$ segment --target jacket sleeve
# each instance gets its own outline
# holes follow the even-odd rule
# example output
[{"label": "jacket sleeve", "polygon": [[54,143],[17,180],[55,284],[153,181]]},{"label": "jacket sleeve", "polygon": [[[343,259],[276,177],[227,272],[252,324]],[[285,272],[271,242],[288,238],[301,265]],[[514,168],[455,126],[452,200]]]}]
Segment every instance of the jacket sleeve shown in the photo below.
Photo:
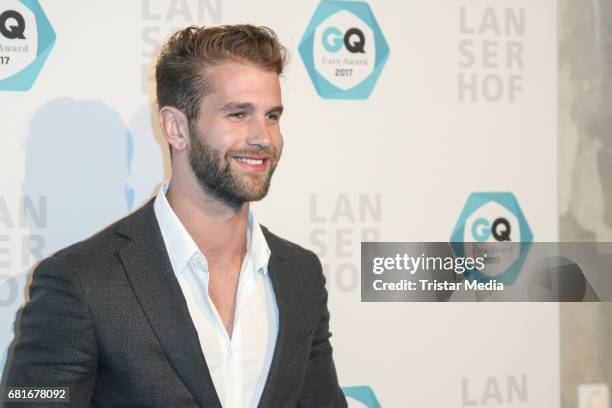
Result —
[{"label": "jacket sleeve", "polygon": [[312,342],[308,365],[303,385],[298,399],[297,408],[334,408],[347,407],[346,399],[339,385],[332,355],[332,347],[329,340],[331,336],[329,329],[330,314],[327,305],[328,294],[325,285],[325,278],[322,272],[322,266],[317,256],[313,254],[315,261],[320,281],[321,311],[318,323],[314,329]]},{"label": "jacket sleeve", "polygon": [[[93,324],[90,311],[83,297],[79,283],[78,276],[56,258],[52,257],[41,262],[34,272],[30,290],[30,298],[16,324],[16,336],[12,351],[9,355],[6,374],[6,387],[13,387],[69,387],[70,407],[88,407],[94,385],[97,366],[97,350]],[[28,406],[39,407],[41,402],[23,403],[6,403],[7,408],[13,406],[23,408]],[[66,407],[65,403],[56,405]]]}]

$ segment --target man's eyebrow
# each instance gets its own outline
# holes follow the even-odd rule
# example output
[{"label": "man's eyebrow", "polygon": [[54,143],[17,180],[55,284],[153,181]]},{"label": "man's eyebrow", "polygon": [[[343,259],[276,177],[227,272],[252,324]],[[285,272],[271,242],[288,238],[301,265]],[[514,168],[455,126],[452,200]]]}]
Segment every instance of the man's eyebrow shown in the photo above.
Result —
[{"label": "man's eyebrow", "polygon": [[252,103],[246,102],[231,102],[226,104],[219,110],[226,112],[240,110],[254,111],[254,107]]},{"label": "man's eyebrow", "polygon": [[[241,110],[251,112],[254,110],[254,104],[247,102],[230,102],[221,107],[221,112],[231,112]],[[275,113],[282,114],[284,108],[281,104],[268,110],[267,113]]]}]

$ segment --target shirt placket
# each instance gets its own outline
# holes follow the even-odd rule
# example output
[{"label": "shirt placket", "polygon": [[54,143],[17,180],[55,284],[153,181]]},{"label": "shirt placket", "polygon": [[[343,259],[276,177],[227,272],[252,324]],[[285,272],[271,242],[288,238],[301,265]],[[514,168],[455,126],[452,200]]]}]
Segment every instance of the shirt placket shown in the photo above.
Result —
[{"label": "shirt placket", "polygon": [[229,406],[225,401],[232,392],[231,384],[229,383],[230,365],[230,340],[221,318],[209,294],[209,274],[207,261],[202,253],[198,253],[193,257],[191,265],[201,283],[202,291],[201,295],[204,300],[204,304],[209,315],[214,323],[217,341],[223,351],[223,356],[222,371],[219,376],[221,379],[221,383],[217,393],[221,402],[223,407]]},{"label": "shirt placket", "polygon": [[218,341],[222,346],[224,353],[223,373],[221,375],[223,382],[222,390],[217,390],[224,408],[243,407],[242,394],[242,372],[241,355],[242,333],[240,322],[241,316],[255,288],[255,277],[250,258],[246,255],[242,264],[239,278],[232,334],[230,338],[219,314],[209,295],[209,274],[207,262],[203,255],[198,254],[194,257],[192,266],[201,274],[206,303],[210,313],[214,317]]},{"label": "shirt placket", "polygon": [[245,256],[241,269],[237,293],[233,332],[232,338],[229,339],[228,370],[227,378],[228,382],[226,408],[238,408],[244,406],[243,395],[243,368],[242,361],[243,333],[241,321],[250,299],[254,292],[255,288],[255,273],[250,256]]}]

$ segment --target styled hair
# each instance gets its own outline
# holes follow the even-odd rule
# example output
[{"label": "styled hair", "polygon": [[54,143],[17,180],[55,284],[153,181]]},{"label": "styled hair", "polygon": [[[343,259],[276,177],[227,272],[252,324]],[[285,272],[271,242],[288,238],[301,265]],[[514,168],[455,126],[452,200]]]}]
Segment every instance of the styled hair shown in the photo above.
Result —
[{"label": "styled hair", "polygon": [[173,34],[162,48],[156,67],[156,83],[158,107],[172,106],[182,111],[191,124],[198,119],[200,100],[210,92],[210,86],[206,76],[206,69],[225,62],[245,62],[254,64],[266,70],[282,74],[288,55],[287,49],[280,42],[272,29],[246,24],[209,27],[190,26]]}]

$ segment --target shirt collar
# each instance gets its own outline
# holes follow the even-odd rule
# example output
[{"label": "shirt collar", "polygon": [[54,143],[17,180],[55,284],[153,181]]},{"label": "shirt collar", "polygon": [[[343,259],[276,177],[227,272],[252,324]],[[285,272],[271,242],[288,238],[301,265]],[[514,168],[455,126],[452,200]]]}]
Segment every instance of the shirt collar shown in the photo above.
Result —
[{"label": "shirt collar", "polygon": [[[199,254],[206,259],[170,205],[166,197],[166,193],[170,184],[169,179],[163,182],[154,202],[154,210],[170,260],[173,269],[176,276],[180,275],[195,254]],[[250,260],[256,271],[260,271],[266,276],[268,263],[271,252],[259,224],[256,219],[252,208],[249,208],[247,231],[247,256]]]},{"label": "shirt collar", "polygon": [[256,271],[260,271],[260,269],[265,276],[268,271],[268,264],[271,252],[259,223],[257,221],[251,205],[249,208],[249,218],[247,230],[247,253],[251,258]]}]

